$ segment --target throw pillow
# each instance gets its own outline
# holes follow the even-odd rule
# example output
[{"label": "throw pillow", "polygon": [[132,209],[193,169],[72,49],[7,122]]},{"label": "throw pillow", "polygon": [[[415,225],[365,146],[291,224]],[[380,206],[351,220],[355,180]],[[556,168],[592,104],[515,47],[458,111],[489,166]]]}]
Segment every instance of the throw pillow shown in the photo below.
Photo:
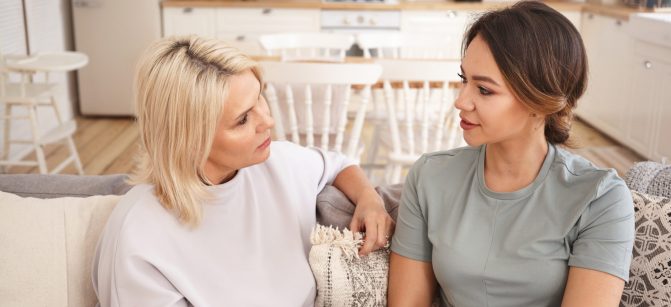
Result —
[{"label": "throw pillow", "polygon": [[625,177],[626,185],[632,190],[643,193],[671,198],[671,165],[668,165],[650,161],[646,161],[642,162],[637,162],[634,166],[630,168]]},{"label": "throw pillow", "polygon": [[0,192],[0,306],[94,306],[97,302],[90,278],[91,262],[97,241],[109,215],[120,197],[115,195],[80,198],[72,197],[47,199],[23,198],[10,193]]},{"label": "throw pillow", "polygon": [[317,294],[315,306],[344,307],[356,306],[363,307],[369,306],[382,307],[387,305],[386,301],[388,269],[389,249],[385,248],[371,253],[367,256],[360,257],[357,250],[362,243],[362,235],[345,229],[342,232],[335,228],[318,225],[311,234],[312,247],[309,256],[309,262],[317,283]]},{"label": "throw pillow", "polygon": [[625,284],[620,306],[671,306],[671,200],[668,198],[644,194],[636,191],[632,191],[635,210],[635,220],[636,234],[633,251],[633,259],[631,265],[629,282]]}]

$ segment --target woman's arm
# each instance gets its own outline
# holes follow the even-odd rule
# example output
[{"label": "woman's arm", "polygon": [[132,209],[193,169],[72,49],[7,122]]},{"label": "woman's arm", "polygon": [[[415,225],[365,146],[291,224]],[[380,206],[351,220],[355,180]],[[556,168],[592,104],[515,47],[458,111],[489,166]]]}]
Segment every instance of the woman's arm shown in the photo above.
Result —
[{"label": "woman's arm", "polygon": [[406,306],[410,307],[431,306],[435,294],[437,282],[436,282],[431,262],[424,262],[404,257],[392,252],[390,258],[390,263],[388,293],[388,307],[401,307]]},{"label": "woman's arm", "polygon": [[594,270],[577,267],[570,267],[567,284],[564,293],[562,307],[587,306],[591,307],[610,306],[618,306],[620,301],[624,286],[624,280],[610,274]]},{"label": "woman's arm", "polygon": [[386,210],[382,200],[368,180],[360,167],[356,166],[349,166],[341,171],[334,180],[333,185],[345,194],[356,206],[350,228],[354,232],[365,231],[366,235],[365,242],[360,251],[360,255],[365,255],[377,249],[384,247],[393,233],[395,224],[393,220]]}]

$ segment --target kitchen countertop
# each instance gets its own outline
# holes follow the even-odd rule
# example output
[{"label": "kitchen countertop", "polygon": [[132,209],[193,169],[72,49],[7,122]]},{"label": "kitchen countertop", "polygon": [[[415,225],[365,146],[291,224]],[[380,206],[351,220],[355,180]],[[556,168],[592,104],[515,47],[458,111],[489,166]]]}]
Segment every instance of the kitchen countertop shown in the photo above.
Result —
[{"label": "kitchen countertop", "polygon": [[[274,0],[169,0],[162,2],[162,7],[230,7],[253,8],[298,8],[360,10],[430,10],[434,9],[449,10],[487,10],[509,5],[514,2],[459,2],[440,0],[427,0],[405,1],[401,0],[398,4],[327,2],[323,2],[319,0],[294,0],[290,1]],[[557,1],[546,1],[545,3],[558,10],[565,11],[584,11],[616,18],[624,20],[628,20],[630,14],[646,11],[619,5],[606,5]]]}]

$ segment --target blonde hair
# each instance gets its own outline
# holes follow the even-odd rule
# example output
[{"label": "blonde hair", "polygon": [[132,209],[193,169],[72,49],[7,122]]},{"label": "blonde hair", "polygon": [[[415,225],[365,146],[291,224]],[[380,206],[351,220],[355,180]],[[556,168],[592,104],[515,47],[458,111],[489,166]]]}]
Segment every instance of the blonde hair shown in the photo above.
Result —
[{"label": "blonde hair", "polygon": [[161,39],[150,46],[145,52],[138,65],[135,82],[136,89],[136,112],[141,141],[136,170],[131,178],[132,183],[148,183],[155,186],[155,194],[164,208],[174,214],[181,223],[194,227],[198,225],[202,217],[201,203],[209,199],[207,186],[212,184],[204,175],[204,166],[209,156],[217,125],[222,113],[222,104],[227,98],[230,77],[250,69],[261,83],[261,76],[257,63],[236,49],[228,46],[220,41],[193,36]]}]

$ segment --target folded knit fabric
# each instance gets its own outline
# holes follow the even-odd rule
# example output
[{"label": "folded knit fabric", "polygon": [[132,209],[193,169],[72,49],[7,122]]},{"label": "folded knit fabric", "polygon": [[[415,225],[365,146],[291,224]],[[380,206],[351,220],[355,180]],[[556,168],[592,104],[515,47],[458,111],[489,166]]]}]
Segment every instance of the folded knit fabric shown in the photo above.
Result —
[{"label": "folded knit fabric", "polygon": [[671,198],[671,165],[667,165],[655,162],[648,161],[636,163],[627,173],[625,179],[627,186],[632,190],[646,194]]},{"label": "folded knit fabric", "polygon": [[317,225],[311,235],[312,246],[309,256],[309,262],[317,283],[317,294],[315,306],[320,307],[324,306],[333,307],[368,306],[383,307],[387,305],[386,293],[387,289],[389,248],[385,248],[371,253],[367,256],[358,256],[358,249],[363,242],[361,234],[344,229],[342,232],[336,228]]}]

